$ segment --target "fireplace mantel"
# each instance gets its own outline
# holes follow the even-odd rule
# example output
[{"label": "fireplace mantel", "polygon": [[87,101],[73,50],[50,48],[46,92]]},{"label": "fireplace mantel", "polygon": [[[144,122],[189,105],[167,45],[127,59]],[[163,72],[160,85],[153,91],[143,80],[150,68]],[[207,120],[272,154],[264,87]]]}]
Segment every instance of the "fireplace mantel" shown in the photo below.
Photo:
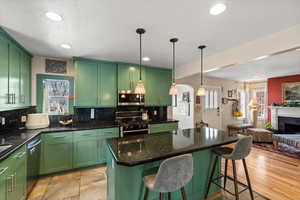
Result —
[{"label": "fireplace mantel", "polygon": [[278,129],[278,117],[289,117],[300,118],[300,107],[289,107],[273,106],[268,107],[271,109],[271,122],[272,126],[274,129]]}]

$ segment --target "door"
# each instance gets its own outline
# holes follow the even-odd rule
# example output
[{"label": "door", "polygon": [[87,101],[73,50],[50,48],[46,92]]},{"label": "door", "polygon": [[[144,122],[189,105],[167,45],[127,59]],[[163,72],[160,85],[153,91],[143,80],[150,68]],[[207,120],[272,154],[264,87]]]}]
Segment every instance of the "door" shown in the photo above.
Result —
[{"label": "door", "polygon": [[20,59],[21,61],[20,56],[21,56],[20,52],[15,46],[11,45],[9,47],[9,90],[10,100],[9,100],[11,104],[15,104],[12,106],[18,106],[20,98]]},{"label": "door", "polygon": [[98,71],[99,75],[98,76],[99,83],[98,88],[99,100],[98,104],[102,107],[116,107],[117,99],[117,82],[116,78],[117,74],[116,65],[114,64],[110,64],[106,63],[104,64],[100,64]]},{"label": "door", "polygon": [[97,91],[98,93],[98,64],[93,62],[81,61],[76,61],[75,65],[76,69],[75,91],[75,102],[76,106],[97,106],[98,96]]},{"label": "door", "polygon": [[[160,69],[159,72],[159,74],[157,75],[159,79],[159,81],[158,83],[160,84],[159,89],[160,89],[159,96],[159,105],[165,106],[170,105],[171,105],[172,101],[172,97],[173,96],[169,95],[169,90],[172,83],[172,75],[171,70],[164,69]],[[157,82],[156,85],[153,87],[157,87]]]},{"label": "door", "polygon": [[9,62],[8,58],[9,58],[8,54],[9,50],[9,46],[7,42],[5,41],[0,37],[0,86],[1,84],[0,91],[0,110],[2,110],[6,108],[7,107],[8,99],[8,78]]},{"label": "door", "polygon": [[139,67],[135,65],[125,64],[118,64],[118,90],[129,90],[134,91],[136,84],[139,79]]},{"label": "door", "polygon": [[31,60],[30,56],[29,56],[24,53],[22,53],[21,55],[21,59],[20,78],[20,104],[23,106],[30,106],[31,104],[30,99],[31,101],[31,94],[30,96],[31,86]]},{"label": "door", "polygon": [[21,200],[25,199],[27,190],[26,184],[27,174],[27,167],[26,163],[27,159],[26,154],[26,149],[24,148],[25,149],[21,152],[17,154],[15,161],[16,165],[15,166],[15,184],[16,192],[15,190],[17,200]]},{"label": "door", "polygon": [[221,88],[217,87],[208,87],[207,85],[206,90],[206,94],[204,98],[202,99],[204,100],[202,105],[203,111],[202,115],[203,117],[203,121],[206,123],[208,123],[209,127],[218,129],[222,129],[222,122],[220,106],[221,104]]},{"label": "door", "polygon": [[177,97],[173,97],[173,119],[177,120],[179,121],[178,125],[179,129],[185,129],[194,128],[194,90],[191,86],[178,84],[177,86],[176,86],[178,90],[178,94]]},{"label": "door", "polygon": [[73,145],[72,132],[66,132],[62,133],[52,133],[44,134],[42,137],[42,157],[41,155],[42,167],[41,174],[45,174],[62,171],[71,169],[72,165]]},{"label": "door", "polygon": [[155,105],[159,105],[160,91],[158,84],[160,80],[159,78],[160,74],[160,72],[158,68],[148,67],[146,69],[146,85],[145,83],[146,90],[145,101],[146,105],[150,105],[151,106]]}]

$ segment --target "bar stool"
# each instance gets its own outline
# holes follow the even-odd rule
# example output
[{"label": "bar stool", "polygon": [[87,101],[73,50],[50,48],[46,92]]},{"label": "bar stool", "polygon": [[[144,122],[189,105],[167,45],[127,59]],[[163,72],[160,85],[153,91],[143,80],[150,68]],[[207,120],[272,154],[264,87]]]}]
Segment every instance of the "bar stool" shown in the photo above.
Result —
[{"label": "bar stool", "polygon": [[[239,194],[243,192],[248,189],[249,189],[251,200],[253,200],[253,194],[249,176],[245,159],[249,154],[251,150],[252,142],[252,137],[250,136],[245,136],[241,138],[240,138],[236,144],[234,148],[225,147],[221,147],[213,149],[213,152],[216,156],[213,164],[213,168],[211,173],[208,187],[206,193],[205,198],[207,198],[211,184],[212,183],[213,183],[219,187],[220,187],[230,194],[234,195],[237,200],[239,199]],[[238,190],[237,179],[236,165],[235,161],[238,160],[242,160],[248,185],[243,190],[239,192]],[[226,191],[227,170],[228,160],[232,160],[233,171],[234,185],[235,192],[234,194],[227,190]],[[215,178],[213,178],[219,156],[225,159],[225,173],[219,177]],[[219,185],[219,184],[214,181],[221,178],[224,177],[224,185],[223,187]]]},{"label": "bar stool", "polygon": [[191,179],[193,175],[193,158],[191,154],[186,154],[184,155],[178,156],[167,159],[162,162],[158,170],[157,174],[149,175],[144,177],[143,180],[146,186],[146,189],[144,195],[144,200],[147,200],[149,191],[149,189],[158,192],[161,200],[163,200],[164,193],[168,193],[168,199],[171,200],[171,193],[179,189],[181,190],[181,195],[183,200],[187,200],[186,193],[184,187]]}]

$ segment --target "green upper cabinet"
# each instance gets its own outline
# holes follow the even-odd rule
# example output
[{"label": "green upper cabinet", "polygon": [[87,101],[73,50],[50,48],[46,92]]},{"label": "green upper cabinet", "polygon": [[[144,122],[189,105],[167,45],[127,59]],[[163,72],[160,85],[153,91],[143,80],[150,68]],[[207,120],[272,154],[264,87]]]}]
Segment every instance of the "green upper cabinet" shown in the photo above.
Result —
[{"label": "green upper cabinet", "polygon": [[0,91],[0,110],[4,110],[7,108],[8,100],[8,82],[9,58],[9,45],[0,35],[0,86],[1,84]]},{"label": "green upper cabinet", "polygon": [[116,64],[112,63],[85,59],[77,59],[74,61],[75,65],[75,71],[76,75],[75,82],[75,105],[79,107],[115,107],[117,99],[117,85]]},{"label": "green upper cabinet", "polygon": [[98,69],[98,96],[99,94],[98,100],[98,104],[102,107],[116,107],[117,99],[117,69],[116,64],[106,63],[100,63]]},{"label": "green upper cabinet", "polygon": [[20,104],[23,106],[30,106],[31,104],[31,57],[26,54],[22,53],[21,56],[20,76]]},{"label": "green upper cabinet", "polygon": [[[134,64],[129,64],[119,63],[118,66],[118,90],[129,90],[134,91],[135,87],[140,78],[140,70],[138,65]],[[145,67],[142,67],[142,80],[145,81]]]},{"label": "green upper cabinet", "polygon": [[10,45],[9,48],[9,103],[12,104],[13,107],[17,107],[20,101],[20,69],[21,53],[19,49],[13,45]]},{"label": "green upper cabinet", "polygon": [[75,61],[75,71],[76,75],[75,80],[75,105],[78,106],[96,106],[97,104],[97,90],[98,74],[97,76],[98,68],[97,63],[84,61]]},{"label": "green upper cabinet", "polygon": [[146,67],[146,80],[145,84],[146,90],[145,100],[145,104],[151,106],[166,106],[171,105],[172,101],[172,99],[170,95],[169,94],[169,89],[171,85],[172,79],[172,74],[171,70],[167,69],[158,68],[150,67]]},{"label": "green upper cabinet", "polygon": [[31,104],[31,55],[19,44],[12,38],[0,27],[0,86],[1,84],[0,93],[0,111],[7,110],[30,106]]}]

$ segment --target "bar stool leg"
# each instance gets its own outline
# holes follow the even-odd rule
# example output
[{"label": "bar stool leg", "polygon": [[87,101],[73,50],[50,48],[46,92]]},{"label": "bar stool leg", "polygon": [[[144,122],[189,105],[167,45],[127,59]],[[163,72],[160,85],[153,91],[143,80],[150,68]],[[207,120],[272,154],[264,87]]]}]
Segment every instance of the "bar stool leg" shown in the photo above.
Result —
[{"label": "bar stool leg", "polygon": [[171,193],[169,191],[168,196],[168,200],[171,200]]},{"label": "bar stool leg", "polygon": [[160,199],[161,200],[163,200],[163,193],[159,193]]},{"label": "bar stool leg", "polygon": [[247,183],[248,185],[251,198],[251,200],[254,200],[253,193],[251,185],[249,176],[246,163],[245,159],[242,159],[243,164],[244,168],[247,181]]},{"label": "bar stool leg", "polygon": [[179,190],[181,190],[182,200],[187,200],[186,193],[184,187],[183,187]]},{"label": "bar stool leg", "polygon": [[239,198],[238,189],[237,181],[236,166],[235,160],[232,160],[233,171],[234,181],[235,194],[236,200],[240,199]]},{"label": "bar stool leg", "polygon": [[210,188],[213,178],[217,163],[218,159],[218,156],[215,156],[215,159],[213,164],[213,168],[210,176],[209,183],[205,196],[205,200],[207,198]]},{"label": "bar stool leg", "polygon": [[144,200],[147,200],[148,198],[149,188],[148,190],[147,186],[144,194]]},{"label": "bar stool leg", "polygon": [[224,171],[225,169],[224,174],[224,189],[226,189],[227,173],[228,163],[228,159],[225,159],[225,167]]}]

